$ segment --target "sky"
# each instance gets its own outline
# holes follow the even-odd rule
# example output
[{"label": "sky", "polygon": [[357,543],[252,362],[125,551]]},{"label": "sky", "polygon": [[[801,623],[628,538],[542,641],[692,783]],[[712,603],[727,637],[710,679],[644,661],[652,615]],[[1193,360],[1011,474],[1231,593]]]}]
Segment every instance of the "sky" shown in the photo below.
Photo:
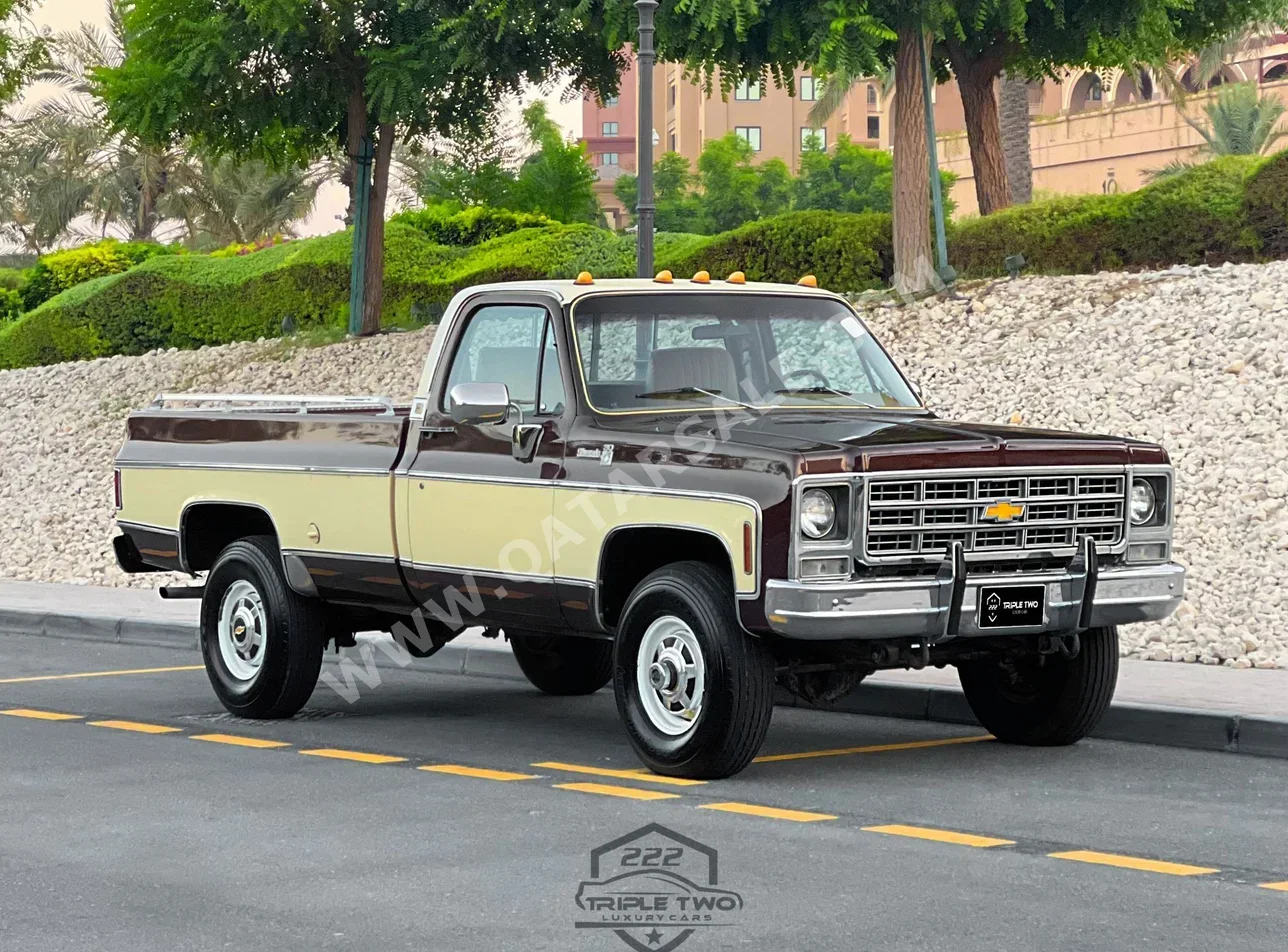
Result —
[{"label": "sky", "polygon": [[[107,22],[107,6],[105,0],[44,0],[33,12],[32,18],[36,24],[60,31],[75,29],[81,22],[91,22],[105,27]],[[347,191],[337,183],[327,183],[320,189],[315,209],[299,230],[302,236],[330,233],[341,227],[340,220],[347,204]],[[551,117],[561,125],[569,135],[581,135],[580,100],[564,101],[561,87],[550,91],[530,90],[514,101],[505,103],[507,113],[516,118],[522,108],[536,98],[543,98],[547,103]],[[38,88],[31,91],[25,101],[29,102],[49,93]]]}]

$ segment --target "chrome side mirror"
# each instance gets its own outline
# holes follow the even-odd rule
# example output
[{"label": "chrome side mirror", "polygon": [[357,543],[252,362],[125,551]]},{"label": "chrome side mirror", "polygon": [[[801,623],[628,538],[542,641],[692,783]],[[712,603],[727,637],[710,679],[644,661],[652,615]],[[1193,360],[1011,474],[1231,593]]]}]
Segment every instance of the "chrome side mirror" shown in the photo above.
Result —
[{"label": "chrome side mirror", "polygon": [[449,392],[450,416],[455,423],[469,425],[502,424],[508,418],[511,402],[508,387],[501,383],[484,383],[471,382],[454,385]]}]

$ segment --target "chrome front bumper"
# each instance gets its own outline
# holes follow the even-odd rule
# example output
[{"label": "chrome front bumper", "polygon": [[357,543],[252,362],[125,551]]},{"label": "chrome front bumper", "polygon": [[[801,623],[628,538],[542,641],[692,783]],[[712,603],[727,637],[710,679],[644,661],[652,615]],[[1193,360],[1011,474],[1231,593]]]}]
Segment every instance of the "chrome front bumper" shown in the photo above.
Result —
[{"label": "chrome front bumper", "polygon": [[[1088,573],[1081,559],[1063,573],[971,576],[958,565],[933,577],[901,578],[815,583],[768,580],[766,586],[765,610],[772,631],[787,638],[813,640],[926,638],[935,644],[953,638],[1059,632],[1161,619],[1175,611],[1184,596],[1185,569],[1177,563],[1105,567]],[[977,616],[980,586],[1041,585],[1047,589],[1043,625],[1017,628],[979,628]]]}]

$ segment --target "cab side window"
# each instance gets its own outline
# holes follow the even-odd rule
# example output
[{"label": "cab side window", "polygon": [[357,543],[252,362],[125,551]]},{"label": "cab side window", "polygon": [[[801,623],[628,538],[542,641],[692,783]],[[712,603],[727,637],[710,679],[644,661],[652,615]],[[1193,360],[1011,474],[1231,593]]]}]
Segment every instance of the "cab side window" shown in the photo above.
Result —
[{"label": "cab side window", "polygon": [[546,309],[537,305],[498,305],[483,305],[471,314],[454,356],[447,380],[442,409],[450,411],[450,390],[458,384],[469,382],[506,384],[512,402],[518,405],[526,415],[547,415],[563,411],[564,393],[557,353],[554,344],[554,329]]}]

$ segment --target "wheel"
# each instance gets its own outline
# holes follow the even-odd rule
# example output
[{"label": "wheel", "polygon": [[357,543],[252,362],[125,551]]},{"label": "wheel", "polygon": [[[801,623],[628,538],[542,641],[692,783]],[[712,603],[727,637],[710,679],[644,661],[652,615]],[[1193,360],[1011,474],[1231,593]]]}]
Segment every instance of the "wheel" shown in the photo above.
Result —
[{"label": "wheel", "polygon": [[529,682],[544,693],[560,696],[586,695],[601,689],[612,678],[612,658],[613,646],[611,642],[574,636],[554,636],[520,632],[508,633],[515,658]]},{"label": "wheel", "polygon": [[325,646],[324,623],[320,602],[296,594],[287,586],[275,540],[268,536],[252,536],[231,543],[220,553],[208,576],[201,606],[200,641],[208,676],[218,698],[230,713],[249,718],[283,718],[292,716],[304,705],[316,687]]},{"label": "wheel", "polygon": [[1118,635],[1116,627],[1101,627],[1081,632],[1079,654],[1071,660],[1060,655],[1034,656],[1017,659],[972,661],[959,665],[959,677],[967,702],[983,726],[1004,743],[1038,746],[1061,746],[1071,744],[1086,736],[1102,718],[1114,694],[1118,671]]},{"label": "wheel", "polygon": [[767,645],[743,631],[736,616],[734,594],[728,577],[707,563],[681,562],[661,568],[644,579],[632,593],[621,617],[615,644],[614,685],[617,705],[631,742],[641,760],[656,773],[698,779],[730,777],[748,765],[758,751],[768,730],[773,708],[774,661]]}]

